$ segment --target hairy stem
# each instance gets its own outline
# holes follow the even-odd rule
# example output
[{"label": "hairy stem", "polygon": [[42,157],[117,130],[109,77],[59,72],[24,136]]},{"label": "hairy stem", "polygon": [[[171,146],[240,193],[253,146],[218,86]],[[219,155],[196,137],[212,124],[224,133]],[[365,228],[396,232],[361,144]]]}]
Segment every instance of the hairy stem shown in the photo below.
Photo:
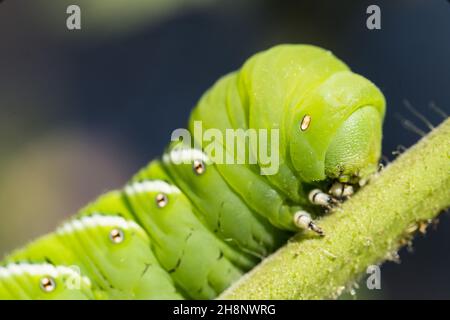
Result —
[{"label": "hairy stem", "polygon": [[331,214],[318,221],[327,235],[323,238],[308,234],[299,235],[264,261],[222,294],[218,299],[319,299],[336,298],[346,286],[354,281],[365,272],[369,265],[379,264],[395,255],[399,248],[409,242],[416,231],[421,230],[441,212],[450,206],[450,119],[447,120],[394,161],[372,182]]}]

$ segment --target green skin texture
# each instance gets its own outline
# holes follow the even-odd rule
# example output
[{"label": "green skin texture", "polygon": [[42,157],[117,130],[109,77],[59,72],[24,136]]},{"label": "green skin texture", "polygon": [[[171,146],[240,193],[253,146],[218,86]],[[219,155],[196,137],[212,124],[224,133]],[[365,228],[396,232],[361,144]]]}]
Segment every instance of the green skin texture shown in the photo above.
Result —
[{"label": "green skin texture", "polygon": [[[124,189],[107,193],[80,211],[71,221],[79,227],[67,231],[64,227],[31,243],[7,256],[0,271],[0,299],[213,299],[284,242],[297,229],[292,218],[297,210],[306,210],[314,215],[319,211],[308,202],[307,195],[312,188],[325,188],[331,181],[356,182],[371,175],[376,169],[381,150],[381,129],[385,106],[384,97],[374,84],[349,70],[347,66],[328,51],[309,45],[281,45],[252,56],[240,70],[223,77],[205,93],[191,115],[188,128],[193,132],[195,121],[202,121],[203,129],[213,128],[225,134],[225,129],[280,129],[280,165],[275,175],[261,175],[262,161],[255,164],[215,164],[207,159],[205,173],[198,175],[193,171],[192,163],[175,164],[169,155],[179,144],[170,144],[161,160],[155,160],[133,177]],[[42,278],[49,275],[29,272],[24,268],[22,273],[11,272],[11,263],[20,269],[25,263],[55,266],[77,266],[87,281],[77,290],[68,288],[64,274],[53,277],[56,284],[55,291],[45,292],[38,286]],[[115,243],[109,238],[114,226],[91,223],[93,215],[95,222],[98,217],[114,217],[126,224],[126,228],[119,228],[123,233],[123,241]],[[172,192],[166,192],[167,204],[160,208],[155,200],[162,190],[141,188],[154,180],[178,187]],[[306,114],[313,119],[308,129],[301,132],[299,125]],[[256,145],[248,145],[248,151],[257,154]],[[207,156],[212,157],[211,151],[203,149]],[[220,145],[225,153],[229,153],[225,146]]]}]

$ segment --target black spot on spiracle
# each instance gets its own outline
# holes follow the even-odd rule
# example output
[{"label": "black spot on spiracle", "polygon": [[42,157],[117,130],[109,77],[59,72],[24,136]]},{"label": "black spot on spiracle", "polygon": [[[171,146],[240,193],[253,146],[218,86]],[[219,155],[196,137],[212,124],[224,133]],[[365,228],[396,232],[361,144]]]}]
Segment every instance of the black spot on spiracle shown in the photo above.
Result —
[{"label": "black spot on spiracle", "polygon": [[50,258],[46,257],[44,257],[44,259],[48,264],[55,265]]},{"label": "black spot on spiracle", "polygon": [[224,256],[224,254],[222,250],[221,249],[218,257],[218,260],[222,259]]}]

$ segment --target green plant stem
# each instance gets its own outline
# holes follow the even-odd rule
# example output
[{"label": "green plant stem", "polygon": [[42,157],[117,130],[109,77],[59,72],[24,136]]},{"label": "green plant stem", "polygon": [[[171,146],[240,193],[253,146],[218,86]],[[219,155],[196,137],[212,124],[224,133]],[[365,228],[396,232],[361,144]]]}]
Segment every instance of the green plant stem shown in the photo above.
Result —
[{"label": "green plant stem", "polygon": [[364,274],[369,265],[379,264],[394,257],[401,246],[407,244],[418,230],[421,230],[441,212],[450,206],[450,117],[383,170],[378,177],[339,208],[319,221],[326,234],[323,238],[309,234],[299,234],[287,244],[265,260],[221,295],[218,299],[325,299],[338,297],[343,290]]}]

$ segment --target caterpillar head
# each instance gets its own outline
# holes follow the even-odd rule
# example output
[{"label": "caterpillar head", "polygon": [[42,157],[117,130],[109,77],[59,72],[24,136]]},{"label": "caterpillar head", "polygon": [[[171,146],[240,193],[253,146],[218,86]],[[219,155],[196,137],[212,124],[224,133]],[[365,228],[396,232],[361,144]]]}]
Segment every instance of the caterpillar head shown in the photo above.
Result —
[{"label": "caterpillar head", "polygon": [[306,182],[321,181],[328,179],[352,184],[368,177],[377,170],[381,151],[382,123],[385,106],[384,96],[370,81],[356,74],[347,71],[335,74],[326,81],[298,106],[291,129],[293,130],[290,142],[290,148],[291,160],[294,167]]},{"label": "caterpillar head", "polygon": [[359,109],[350,115],[339,128],[331,141],[325,155],[325,173],[328,178],[339,180],[341,182],[356,183],[361,179],[365,179],[376,171],[378,167],[378,162],[381,152],[381,119],[376,109],[371,106],[366,106]]}]

